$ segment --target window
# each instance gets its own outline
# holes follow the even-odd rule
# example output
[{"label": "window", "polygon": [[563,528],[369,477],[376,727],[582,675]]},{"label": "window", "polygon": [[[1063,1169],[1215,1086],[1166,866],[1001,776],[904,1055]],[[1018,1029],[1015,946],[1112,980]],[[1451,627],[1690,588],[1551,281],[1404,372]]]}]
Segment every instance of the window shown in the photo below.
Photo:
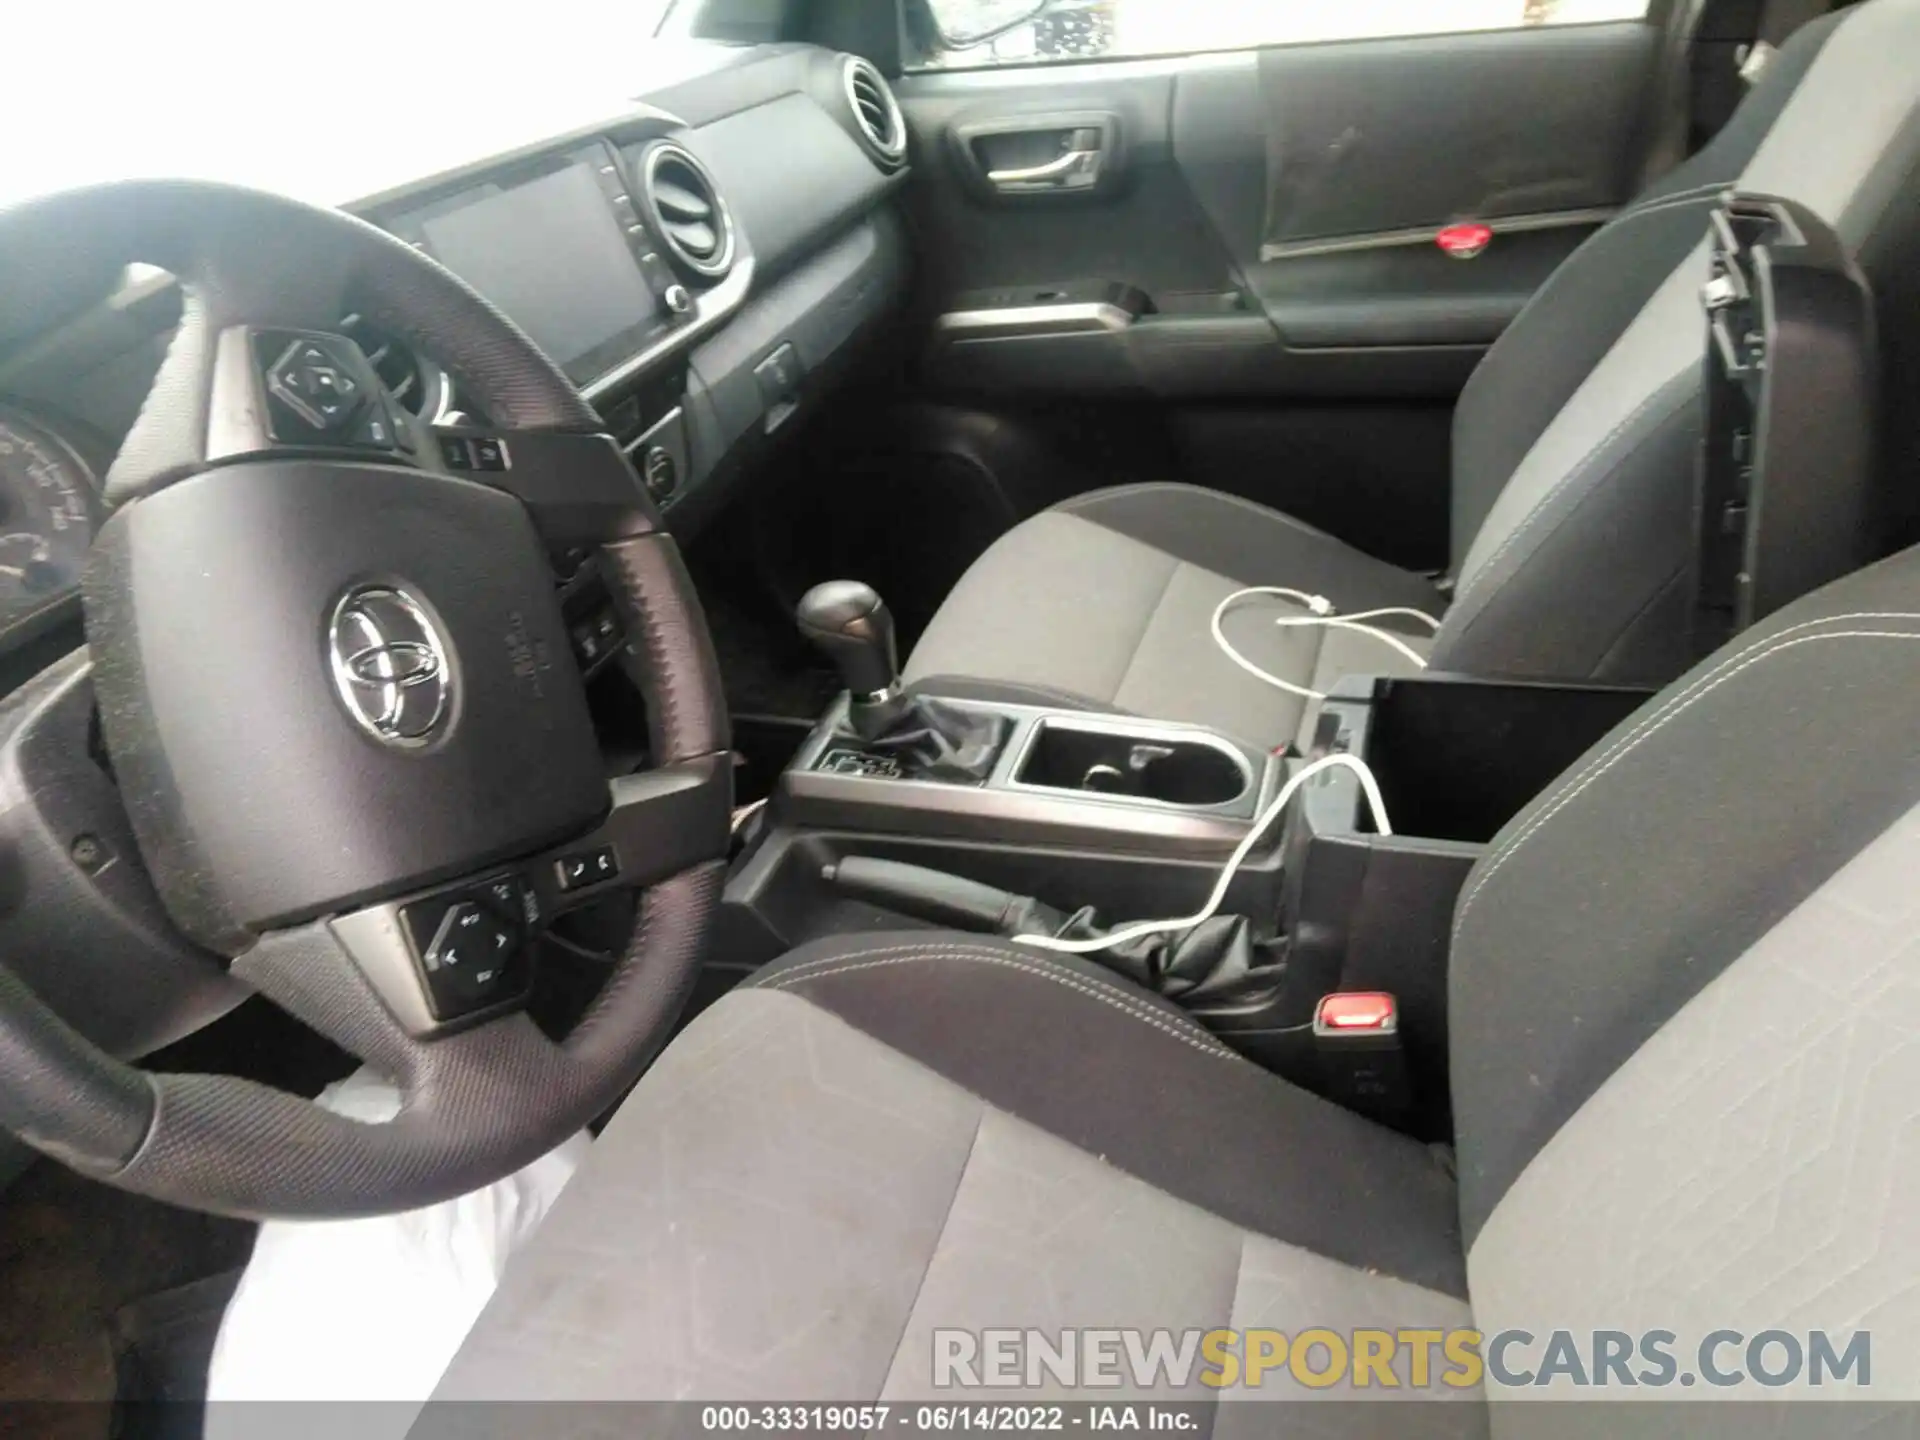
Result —
[{"label": "window", "polygon": [[1573,24],[1642,19],[1649,0],[1044,0],[907,0],[909,52],[913,68],[969,68],[1229,50],[1325,41],[1509,29],[1548,24]]}]

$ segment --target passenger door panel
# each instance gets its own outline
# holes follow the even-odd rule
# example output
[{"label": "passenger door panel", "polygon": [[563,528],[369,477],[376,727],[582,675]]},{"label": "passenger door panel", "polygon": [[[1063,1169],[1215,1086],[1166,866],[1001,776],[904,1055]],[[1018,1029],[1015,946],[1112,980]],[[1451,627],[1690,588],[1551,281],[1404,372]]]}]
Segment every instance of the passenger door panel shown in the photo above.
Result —
[{"label": "passenger door panel", "polygon": [[[920,156],[911,190],[929,315],[1044,308],[1047,296],[1126,286],[1146,297],[1138,313],[1093,324],[1073,305],[1054,331],[1037,315],[1000,326],[934,324],[925,377],[934,387],[983,394],[1048,391],[1186,400],[1309,397],[1447,400],[1545,277],[1628,196],[1637,179],[1660,29],[1646,22],[1276,47],[1260,52],[907,75],[897,87]],[[1092,138],[1091,119],[1101,126],[1097,173],[1086,183],[1009,188],[986,181],[986,169],[1038,172]],[[1484,254],[1456,260],[1432,243],[1440,226],[1467,218],[1496,231]]]}]

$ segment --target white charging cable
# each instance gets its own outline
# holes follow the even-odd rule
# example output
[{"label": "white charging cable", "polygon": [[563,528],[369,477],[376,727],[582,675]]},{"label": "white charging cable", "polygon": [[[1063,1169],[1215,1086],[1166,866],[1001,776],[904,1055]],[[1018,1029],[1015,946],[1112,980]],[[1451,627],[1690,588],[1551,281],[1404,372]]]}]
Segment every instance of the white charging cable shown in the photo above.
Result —
[{"label": "white charging cable", "polygon": [[1325,693],[1276,677],[1247,658],[1226,638],[1222,621],[1235,605],[1254,597],[1269,596],[1293,602],[1306,608],[1309,614],[1277,616],[1274,623],[1282,629],[1326,628],[1347,630],[1369,636],[1393,648],[1419,668],[1425,668],[1425,659],[1401,638],[1366,621],[1398,616],[1420,621],[1437,632],[1441,622],[1429,614],[1410,607],[1383,607],[1341,616],[1327,597],[1281,586],[1254,586],[1235,591],[1224,598],[1214,610],[1211,621],[1212,637],[1227,657],[1242,669],[1270,685],[1311,701],[1325,700]]},{"label": "white charging cable", "polygon": [[1234,876],[1266,831],[1284,814],[1295,794],[1309,778],[1333,768],[1343,768],[1358,774],[1378,834],[1392,834],[1379,786],[1364,761],[1345,753],[1333,753],[1314,760],[1293,773],[1230,856],[1205,904],[1195,915],[1176,919],[1143,921],[1094,939],[1063,939],[1049,936],[1025,935],[1013,937],[1016,943],[1059,953],[1090,954],[1146,936],[1189,931],[1213,917],[1222,904]]}]

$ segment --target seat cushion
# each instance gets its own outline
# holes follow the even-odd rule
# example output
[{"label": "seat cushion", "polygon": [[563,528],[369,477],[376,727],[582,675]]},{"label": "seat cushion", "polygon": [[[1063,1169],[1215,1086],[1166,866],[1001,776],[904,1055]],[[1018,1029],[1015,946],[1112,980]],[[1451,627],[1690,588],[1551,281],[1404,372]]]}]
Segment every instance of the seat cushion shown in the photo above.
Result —
[{"label": "seat cushion", "polygon": [[[1000,539],[972,566],[941,608],[905,666],[905,679],[930,692],[1075,705],[1209,725],[1266,748],[1305,736],[1313,708],[1305,699],[1261,682],[1233,664],[1210,640],[1212,610],[1232,591],[1251,585],[1282,585],[1327,596],[1343,612],[1399,604],[1439,617],[1446,600],[1422,577],[1380,562],[1278,512],[1220,492],[1176,484],[1144,484],[1092,492],[1027,520]],[[1410,664],[1390,647],[1351,632],[1276,628],[1272,616],[1299,612],[1277,601],[1251,603],[1230,613],[1223,628],[1242,653],[1275,675],[1322,692],[1343,673],[1405,673]],[[1417,622],[1387,624],[1423,652],[1429,633]]]},{"label": "seat cushion", "polygon": [[[839,938],[795,953],[707,1011],[677,1039],[605,1131],[542,1230],[515,1261],[442,1385],[441,1398],[956,1399],[935,1385],[935,1328],[1244,1327],[1454,1326],[1469,1323],[1452,1178],[1428,1149],[1285,1084],[1240,1058],[1164,1002],[1091,965],[976,937],[924,933]],[[1195,1369],[1183,1385],[1164,1383],[1153,1394],[1215,1400]],[[1457,1408],[1445,1433],[1482,1433],[1480,1406]],[[1004,1398],[1042,1399],[1046,1386]]]}]

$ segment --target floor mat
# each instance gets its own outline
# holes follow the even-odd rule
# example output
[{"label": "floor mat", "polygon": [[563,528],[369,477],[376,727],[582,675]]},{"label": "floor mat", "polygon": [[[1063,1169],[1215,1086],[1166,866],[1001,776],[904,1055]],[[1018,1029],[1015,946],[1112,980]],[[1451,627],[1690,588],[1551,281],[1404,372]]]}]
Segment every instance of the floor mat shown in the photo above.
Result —
[{"label": "floor mat", "polygon": [[[0,1404],[35,1401],[60,1402],[35,1412],[31,1433],[61,1440],[101,1440],[115,1432],[112,1411],[120,1376],[116,1323],[122,1312],[143,1299],[242,1267],[251,1248],[253,1225],[190,1212],[117,1191],[42,1160],[0,1198]],[[175,1370],[169,1384],[183,1384]]]},{"label": "floor mat", "polygon": [[113,1318],[111,1330],[116,1349],[120,1403],[117,1440],[199,1440],[204,1426],[204,1405],[210,1360],[222,1318],[244,1271],[234,1269],[148,1296],[122,1307]]}]

